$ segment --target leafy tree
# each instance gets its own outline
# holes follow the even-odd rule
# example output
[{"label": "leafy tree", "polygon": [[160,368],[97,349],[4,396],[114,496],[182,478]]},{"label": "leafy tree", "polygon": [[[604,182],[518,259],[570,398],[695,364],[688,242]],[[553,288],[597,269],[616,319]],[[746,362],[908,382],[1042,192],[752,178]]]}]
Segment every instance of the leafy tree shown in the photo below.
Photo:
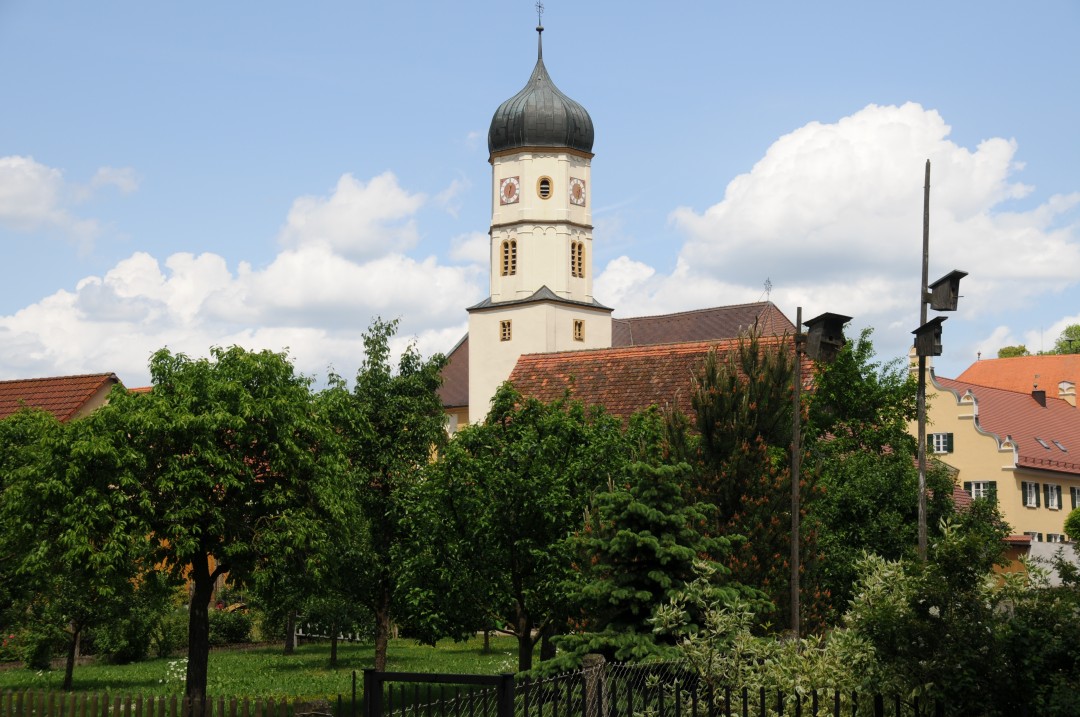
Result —
[{"label": "leafy tree", "polygon": [[1030,352],[1025,345],[1016,345],[1014,346],[1006,346],[999,349],[997,353],[997,358],[1006,358],[1031,356]]},{"label": "leafy tree", "polygon": [[1062,332],[1056,341],[1053,350],[1049,353],[1060,354],[1075,354],[1080,353],[1080,324],[1073,324],[1066,327]]},{"label": "leafy tree", "polygon": [[134,474],[142,484],[138,499],[156,543],[159,560],[176,576],[189,579],[191,587],[186,694],[194,698],[205,698],[209,641],[209,606],[216,579],[227,573],[232,584],[241,586],[259,570],[296,555],[316,556],[325,536],[325,525],[339,514],[337,492],[332,483],[334,453],[323,450],[330,436],[313,411],[308,379],[296,374],[285,354],[214,347],[210,359],[194,359],[162,349],[149,362],[154,389],[146,393],[112,392],[109,405],[98,412],[114,421],[114,445],[131,445],[144,459]]},{"label": "leafy tree", "polygon": [[[875,361],[870,329],[864,330],[858,339],[847,343],[832,364],[818,364],[813,389],[809,394],[808,461],[817,477],[821,491],[807,520],[816,526],[821,557],[816,566],[824,599],[834,616],[842,613],[851,597],[864,551],[892,560],[917,556],[918,471],[914,461],[917,446],[907,427],[916,417],[916,383],[898,360],[884,364]],[[952,481],[941,465],[933,464],[926,477],[929,489],[928,522],[932,527],[951,512]]]},{"label": "leafy tree", "polygon": [[673,466],[634,462],[625,476],[609,482],[608,489],[595,497],[583,531],[567,539],[581,578],[570,588],[570,601],[581,610],[577,620],[582,629],[559,641],[559,646],[568,650],[566,663],[575,663],[586,653],[602,653],[611,661],[626,662],[673,651],[676,634],[656,635],[652,627],[656,609],[676,596],[706,569],[712,578],[708,597],[712,602],[726,604],[765,596],[731,581],[721,561],[731,552],[731,537],[706,536],[714,506],[702,502],[686,503],[683,487],[690,479],[690,467],[684,464]]},{"label": "leafy tree", "polygon": [[[668,440],[674,457],[695,467],[694,498],[718,507],[711,534],[745,536],[746,540],[737,544],[727,560],[735,581],[766,591],[777,608],[782,625],[788,623],[790,571],[790,449],[793,429],[793,397],[794,355],[789,345],[765,344],[753,332],[741,338],[736,348],[724,356],[710,351],[695,384],[690,417],[674,412],[668,415]],[[803,510],[813,499],[813,476],[804,470]],[[802,534],[801,554],[809,559],[814,553],[812,532]]]},{"label": "leafy tree", "polygon": [[[3,526],[9,548],[3,551],[15,561],[14,575],[23,589],[16,604],[42,649],[36,659],[48,658],[54,638],[66,642],[64,689],[70,689],[81,637],[90,628],[124,620],[127,607],[155,593],[167,594],[168,586],[143,574],[150,569],[148,531],[136,512],[138,487],[126,469],[133,457],[129,446],[111,444],[103,417],[96,414],[64,425],[46,412],[25,410],[0,423],[0,451],[4,456]],[[148,626],[143,637],[149,642]]]},{"label": "leafy tree", "polygon": [[364,335],[365,356],[351,393],[340,376],[331,376],[329,388],[319,398],[321,408],[338,435],[346,461],[347,481],[343,497],[364,519],[353,523],[357,533],[336,539],[336,547],[353,552],[340,553],[363,577],[350,586],[349,595],[374,615],[375,641],[375,670],[385,670],[387,647],[393,621],[402,615],[398,567],[395,562],[403,550],[404,535],[399,525],[408,506],[409,490],[418,483],[433,454],[446,443],[445,416],[437,392],[446,358],[439,354],[424,360],[411,345],[402,353],[395,371],[390,360],[390,342],[398,322],[376,320]]},{"label": "leafy tree", "polygon": [[1064,532],[1068,535],[1070,540],[1074,542],[1080,542],[1080,507],[1072,510],[1066,518],[1064,525]]},{"label": "leafy tree", "polygon": [[555,633],[570,613],[564,586],[571,570],[572,556],[565,539],[581,526],[583,512],[594,490],[623,475],[631,454],[618,420],[597,411],[587,411],[580,403],[561,400],[548,404],[522,397],[507,384],[498,389],[486,422],[469,425],[455,435],[418,489],[407,518],[415,540],[408,569],[414,632],[429,642],[444,636],[462,637],[493,625],[517,637],[519,671],[530,670],[536,639]]}]

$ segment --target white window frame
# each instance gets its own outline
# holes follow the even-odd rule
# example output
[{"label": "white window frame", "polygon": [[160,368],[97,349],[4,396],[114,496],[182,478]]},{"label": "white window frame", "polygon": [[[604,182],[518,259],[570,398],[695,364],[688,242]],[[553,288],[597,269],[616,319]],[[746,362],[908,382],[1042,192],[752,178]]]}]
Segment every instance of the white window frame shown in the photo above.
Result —
[{"label": "white window frame", "polygon": [[974,499],[988,499],[993,496],[992,485],[992,481],[971,481],[971,497]]},{"label": "white window frame", "polygon": [[931,449],[934,454],[942,454],[949,453],[949,439],[950,433],[932,433],[930,437],[931,439]]},{"label": "white window frame", "polygon": [[1024,534],[1030,538],[1031,542],[1043,542],[1041,536],[1038,532],[1034,531],[1025,531]]},{"label": "white window frame", "polygon": [[1040,484],[1033,482],[1028,482],[1026,485],[1026,492],[1023,497],[1024,505],[1025,507],[1034,508],[1038,507],[1039,503],[1038,492],[1040,488]]},{"label": "white window frame", "polygon": [[1047,484],[1046,501],[1046,508],[1053,510],[1059,510],[1062,508],[1061,493],[1061,486],[1056,484]]},{"label": "white window frame", "polygon": [[1063,543],[1067,542],[1063,534],[1055,533],[1047,533],[1045,537],[1045,542],[1050,543]]}]

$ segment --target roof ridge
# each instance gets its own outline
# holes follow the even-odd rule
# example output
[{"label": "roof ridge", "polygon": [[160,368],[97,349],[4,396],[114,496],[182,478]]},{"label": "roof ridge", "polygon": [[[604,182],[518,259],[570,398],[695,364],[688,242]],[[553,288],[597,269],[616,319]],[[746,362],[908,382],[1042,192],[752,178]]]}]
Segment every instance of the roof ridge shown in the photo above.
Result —
[{"label": "roof ridge", "polygon": [[0,385],[14,383],[40,382],[89,378],[99,378],[106,379],[111,377],[119,379],[114,372],[104,372],[102,373],[96,373],[80,374],[60,376],[13,379],[6,379],[0,380]]},{"label": "roof ridge", "polygon": [[685,315],[696,314],[749,307],[754,306],[770,307],[777,308],[770,300],[764,302],[750,302],[742,304],[736,304],[687,310],[685,311],[678,311],[661,314],[627,317],[613,317],[612,321],[628,321],[648,319],[656,319],[679,315]]}]

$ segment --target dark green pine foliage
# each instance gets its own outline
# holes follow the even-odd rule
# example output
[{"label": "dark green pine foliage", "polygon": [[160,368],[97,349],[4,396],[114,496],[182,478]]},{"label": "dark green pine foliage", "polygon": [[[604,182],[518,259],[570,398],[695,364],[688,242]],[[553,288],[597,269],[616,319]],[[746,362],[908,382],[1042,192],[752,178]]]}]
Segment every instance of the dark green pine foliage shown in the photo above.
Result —
[{"label": "dark green pine foliage", "polygon": [[759,595],[732,581],[721,563],[731,552],[731,542],[728,537],[706,536],[716,507],[704,502],[687,503],[683,487],[692,477],[687,464],[657,466],[639,462],[632,464],[625,479],[609,483],[608,490],[597,495],[583,531],[567,540],[573,554],[577,556],[580,580],[574,592],[574,602],[580,606],[582,631],[558,641],[564,653],[558,662],[572,664],[588,653],[603,653],[610,661],[636,661],[671,650],[675,637],[654,634],[650,621],[655,610],[696,578],[703,568],[716,577],[713,599],[724,605],[741,596],[744,600]]}]

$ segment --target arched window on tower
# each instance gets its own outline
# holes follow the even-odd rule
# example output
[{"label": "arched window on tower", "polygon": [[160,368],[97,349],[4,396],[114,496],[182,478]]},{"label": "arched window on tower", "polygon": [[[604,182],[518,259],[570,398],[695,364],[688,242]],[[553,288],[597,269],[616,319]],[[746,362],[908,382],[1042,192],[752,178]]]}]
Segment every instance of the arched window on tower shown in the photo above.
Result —
[{"label": "arched window on tower", "polygon": [[516,240],[508,240],[501,243],[501,276],[507,276],[516,275],[516,265],[517,259],[516,244]]},{"label": "arched window on tower", "polygon": [[584,242],[574,240],[571,244],[571,253],[570,257],[572,277],[579,278],[584,278]]}]

